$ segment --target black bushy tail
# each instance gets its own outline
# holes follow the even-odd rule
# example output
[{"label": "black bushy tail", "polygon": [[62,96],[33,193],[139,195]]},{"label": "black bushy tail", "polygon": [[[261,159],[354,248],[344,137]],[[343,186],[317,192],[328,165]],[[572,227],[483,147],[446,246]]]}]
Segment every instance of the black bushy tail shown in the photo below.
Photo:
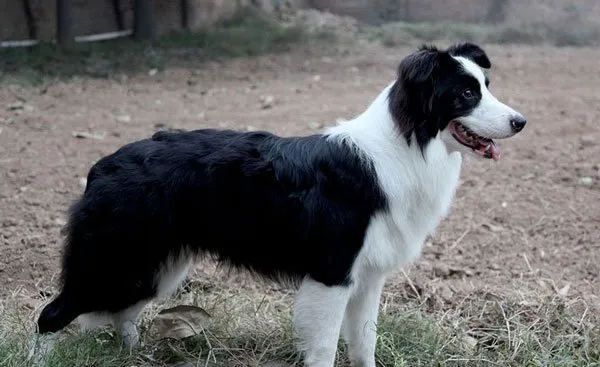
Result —
[{"label": "black bushy tail", "polygon": [[67,299],[63,293],[60,293],[51,303],[44,307],[37,321],[38,330],[38,334],[51,333],[59,331],[71,323],[80,313],[73,306],[68,304]]}]

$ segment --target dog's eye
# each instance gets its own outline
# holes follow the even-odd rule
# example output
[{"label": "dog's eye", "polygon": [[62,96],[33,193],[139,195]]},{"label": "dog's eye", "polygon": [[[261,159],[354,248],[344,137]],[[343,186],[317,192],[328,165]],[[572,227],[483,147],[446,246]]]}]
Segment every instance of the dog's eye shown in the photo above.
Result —
[{"label": "dog's eye", "polygon": [[471,99],[475,97],[474,96],[473,92],[469,89],[468,89],[464,91],[462,95],[463,95],[463,97],[467,99]]}]

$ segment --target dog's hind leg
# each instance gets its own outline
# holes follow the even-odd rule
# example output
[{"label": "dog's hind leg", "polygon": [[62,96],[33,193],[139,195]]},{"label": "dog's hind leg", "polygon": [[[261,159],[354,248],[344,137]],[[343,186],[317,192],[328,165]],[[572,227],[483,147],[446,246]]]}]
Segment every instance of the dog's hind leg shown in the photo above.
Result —
[{"label": "dog's hind leg", "polygon": [[305,365],[311,367],[334,367],[335,360],[341,327],[347,303],[351,293],[351,288],[347,286],[328,286],[307,277],[302,283],[296,297],[296,303],[294,309],[294,328],[299,340],[298,346],[304,355]]},{"label": "dog's hind leg", "polygon": [[140,315],[144,307],[152,300],[148,299],[146,300],[142,300],[127,308],[112,315],[113,322],[115,329],[122,339],[125,345],[130,348],[133,348],[139,345],[139,338],[140,340],[137,323]]},{"label": "dog's hind leg", "polygon": [[139,343],[138,321],[141,313],[145,306],[154,298],[166,298],[175,293],[179,286],[185,279],[192,261],[183,254],[177,257],[172,257],[160,268],[155,277],[155,282],[156,288],[154,296],[149,298],[143,299],[123,310],[113,314],[112,317],[115,329],[119,334],[126,345],[131,348],[136,347]]}]

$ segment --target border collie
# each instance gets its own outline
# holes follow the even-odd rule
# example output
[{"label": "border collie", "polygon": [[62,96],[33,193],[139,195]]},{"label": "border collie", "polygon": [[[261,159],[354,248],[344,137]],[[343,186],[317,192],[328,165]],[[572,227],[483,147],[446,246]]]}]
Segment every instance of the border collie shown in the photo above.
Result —
[{"label": "border collie", "polygon": [[186,132],[156,132],[152,137],[125,145],[96,163],[89,172],[84,195],[71,208],[60,278],[61,293],[43,309],[37,323],[38,333],[53,335],[79,317],[108,316],[126,344],[133,348],[140,342],[136,323],[145,305],[157,297],[169,296],[185,277],[195,257],[203,255],[275,281],[296,281],[297,291],[292,321],[306,366],[333,367],[340,335],[347,344],[353,366],[375,367],[376,327],[380,297],[387,274],[418,258],[426,237],[434,232],[441,219],[448,214],[459,180],[463,153],[495,160],[500,159],[500,150],[493,139],[509,138],[525,128],[525,117],[498,100],[488,91],[490,59],[478,45],[463,42],[443,50],[424,45],[401,61],[396,80],[389,84],[361,115],[312,136],[282,137],[266,132],[239,132],[228,130],[204,129]]}]

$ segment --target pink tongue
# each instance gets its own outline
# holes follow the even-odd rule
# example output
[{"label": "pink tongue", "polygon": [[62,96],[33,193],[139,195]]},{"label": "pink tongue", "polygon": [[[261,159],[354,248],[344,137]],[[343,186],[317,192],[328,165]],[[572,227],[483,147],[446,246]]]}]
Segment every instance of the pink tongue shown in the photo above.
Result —
[{"label": "pink tongue", "polygon": [[492,158],[494,161],[498,161],[500,158],[500,148],[494,144],[491,144],[490,151]]}]

